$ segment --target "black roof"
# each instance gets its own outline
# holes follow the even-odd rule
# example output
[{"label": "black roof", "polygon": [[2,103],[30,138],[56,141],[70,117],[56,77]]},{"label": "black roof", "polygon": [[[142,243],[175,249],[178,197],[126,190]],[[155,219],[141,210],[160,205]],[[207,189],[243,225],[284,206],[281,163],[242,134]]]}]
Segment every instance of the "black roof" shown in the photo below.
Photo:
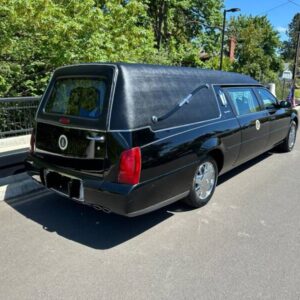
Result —
[{"label": "black roof", "polygon": [[233,72],[228,72],[216,70],[204,69],[192,67],[170,66],[165,65],[143,64],[117,62],[119,63],[112,63],[112,65],[116,65],[120,70],[129,72],[132,74],[136,72],[145,76],[158,73],[167,75],[172,74],[172,76],[177,76],[194,75],[198,77],[202,76],[204,81],[205,79],[207,84],[235,84],[238,82],[242,84],[260,84],[251,77],[247,75],[242,74]]},{"label": "black roof", "polygon": [[58,68],[54,73],[65,73],[69,69],[73,70],[78,71],[84,67],[92,69],[102,66],[114,66],[123,72],[130,72],[131,75],[138,73],[144,76],[150,76],[156,74],[178,76],[194,75],[198,77],[202,76],[204,81],[205,79],[208,84],[235,84],[238,82],[241,84],[260,84],[251,77],[247,75],[232,72],[228,72],[215,70],[205,69],[190,67],[173,66],[149,64],[127,63],[120,62],[112,63],[108,63],[96,62],[94,63],[83,63],[75,65],[69,65]]}]

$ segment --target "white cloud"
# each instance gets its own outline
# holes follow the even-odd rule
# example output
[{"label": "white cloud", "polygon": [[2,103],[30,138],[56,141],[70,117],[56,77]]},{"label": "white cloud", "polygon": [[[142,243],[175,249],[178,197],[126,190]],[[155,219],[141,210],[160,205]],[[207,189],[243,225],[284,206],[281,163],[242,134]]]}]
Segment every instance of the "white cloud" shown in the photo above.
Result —
[{"label": "white cloud", "polygon": [[287,29],[286,27],[279,26],[275,28],[277,29],[276,30],[280,33],[286,33]]}]

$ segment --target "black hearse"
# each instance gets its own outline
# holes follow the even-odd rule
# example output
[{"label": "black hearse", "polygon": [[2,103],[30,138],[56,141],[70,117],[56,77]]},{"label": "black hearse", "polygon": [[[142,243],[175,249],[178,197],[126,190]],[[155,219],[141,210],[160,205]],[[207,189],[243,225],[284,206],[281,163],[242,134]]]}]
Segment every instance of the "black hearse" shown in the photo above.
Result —
[{"label": "black hearse", "polygon": [[286,101],[280,102],[265,88],[250,77],[238,74],[192,68],[131,64],[99,64],[95,63],[66,66],[55,71],[38,108],[35,127],[31,141],[31,152],[27,160],[29,173],[47,187],[73,199],[100,209],[128,216],[134,216],[148,212],[183,198],[193,207],[199,207],[208,202],[214,192],[218,176],[278,145],[285,151],[291,151],[294,147],[298,122],[297,114]]}]

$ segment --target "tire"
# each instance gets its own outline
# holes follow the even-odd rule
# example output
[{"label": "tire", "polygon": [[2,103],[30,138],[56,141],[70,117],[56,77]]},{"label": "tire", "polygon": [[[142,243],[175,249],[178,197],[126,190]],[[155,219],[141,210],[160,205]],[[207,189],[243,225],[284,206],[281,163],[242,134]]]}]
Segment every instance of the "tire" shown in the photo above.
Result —
[{"label": "tire", "polygon": [[208,156],[203,159],[198,166],[195,172],[194,178],[192,179],[190,192],[188,197],[185,199],[185,203],[190,206],[196,208],[202,207],[209,202],[214,193],[217,182],[218,174],[218,168],[216,163],[214,159]]},{"label": "tire", "polygon": [[296,140],[297,126],[296,122],[294,121],[292,121],[290,125],[290,128],[287,136],[280,146],[280,150],[284,152],[291,152],[293,149],[295,145]]}]

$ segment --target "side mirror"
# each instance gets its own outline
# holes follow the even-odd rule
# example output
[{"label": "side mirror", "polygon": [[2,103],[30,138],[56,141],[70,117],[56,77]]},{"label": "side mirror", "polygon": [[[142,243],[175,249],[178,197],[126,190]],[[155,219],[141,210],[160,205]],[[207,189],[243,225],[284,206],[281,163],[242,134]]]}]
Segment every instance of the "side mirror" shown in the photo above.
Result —
[{"label": "side mirror", "polygon": [[286,101],[282,100],[284,101],[280,101],[280,107],[283,108],[291,108],[292,106],[290,102]]}]

